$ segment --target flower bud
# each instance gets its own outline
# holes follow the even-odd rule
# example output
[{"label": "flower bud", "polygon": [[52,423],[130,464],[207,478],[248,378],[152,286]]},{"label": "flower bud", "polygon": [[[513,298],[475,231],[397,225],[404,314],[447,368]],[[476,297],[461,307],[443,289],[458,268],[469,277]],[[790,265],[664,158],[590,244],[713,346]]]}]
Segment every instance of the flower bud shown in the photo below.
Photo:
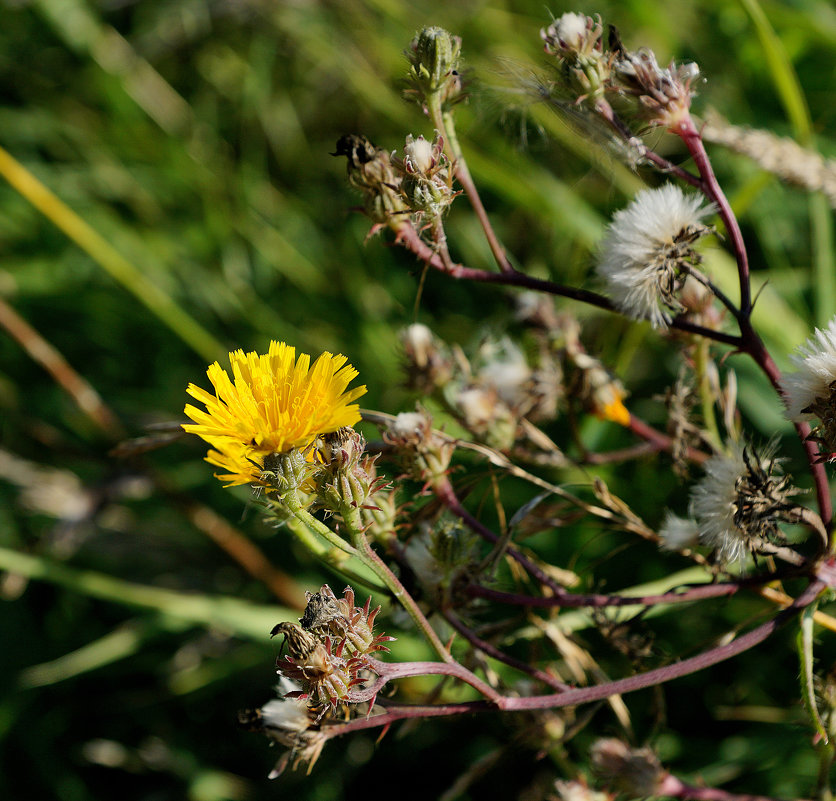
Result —
[{"label": "flower bud", "polygon": [[344,427],[322,438],[322,444],[318,451],[323,466],[316,476],[317,496],[322,506],[331,511],[341,513],[346,507],[361,508],[367,505],[370,497],[386,480],[376,477],[372,468],[377,457],[365,456],[365,440],[362,435],[351,427]]},{"label": "flower bud", "polygon": [[441,216],[458,194],[453,188],[453,173],[448,160],[443,152],[443,139],[437,135],[432,145],[420,136],[416,139],[409,134],[405,142],[403,159],[392,155],[391,163],[400,173],[400,192],[403,200],[410,209],[419,214],[427,214],[432,217]]},{"label": "flower bud", "polygon": [[355,135],[344,135],[338,140],[334,156],[346,156],[349,182],[364,194],[364,209],[367,215],[377,225],[388,225],[395,215],[402,214],[408,210],[399,192],[400,177],[390,161],[390,155],[385,151],[378,149],[366,137]]},{"label": "flower bud", "polygon": [[577,13],[567,12],[546,29],[540,30],[546,52],[557,58],[563,82],[568,90],[580,100],[594,101],[601,97],[610,78],[610,60],[604,52],[601,39],[603,31],[601,22]]},{"label": "flower bud", "polygon": [[453,102],[459,98],[461,91],[461,80],[458,72],[461,46],[461,39],[438,27],[429,27],[424,29],[416,36],[411,45],[409,78],[421,100],[425,103],[430,95],[437,95],[442,104]]}]

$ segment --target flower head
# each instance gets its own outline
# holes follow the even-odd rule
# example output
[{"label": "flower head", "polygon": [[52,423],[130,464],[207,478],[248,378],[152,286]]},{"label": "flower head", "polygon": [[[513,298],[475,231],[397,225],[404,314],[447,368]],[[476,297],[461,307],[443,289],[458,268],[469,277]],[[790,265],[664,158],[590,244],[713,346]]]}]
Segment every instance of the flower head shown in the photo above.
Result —
[{"label": "flower head", "polygon": [[701,222],[714,208],[704,204],[698,195],[687,195],[675,185],[668,184],[659,188],[640,191],[627,207],[615,213],[602,246],[596,269],[614,303],[624,314],[635,319],[648,319],[655,328],[665,327],[671,321],[671,312],[680,312],[683,307],[675,295],[684,283],[686,265],[699,263],[699,257],[692,247],[694,242],[712,230]]},{"label": "flower head", "polygon": [[791,358],[797,368],[796,372],[784,376],[783,387],[786,394],[787,416],[792,421],[810,420],[817,418],[821,421],[813,434],[828,454],[836,453],[836,319],[833,319],[826,330],[816,329],[814,336],[806,341]]},{"label": "flower head", "polygon": [[666,68],[661,68],[652,50],[642,48],[635,52],[626,51],[618,41],[613,54],[614,58],[613,68],[614,86],[619,92],[636,97],[639,102],[639,113],[650,125],[663,126],[673,132],[688,117],[692,96],[696,93],[692,87],[700,73],[698,65],[692,62],[677,65],[672,63]]},{"label": "flower head", "polygon": [[320,435],[360,421],[359,407],[351,402],[366,392],[365,385],[347,391],[347,386],[358,374],[343,355],[322,354],[311,366],[308,354],[296,355],[295,348],[274,340],[265,355],[238,350],[229,354],[233,378],[216,362],[208,367],[207,374],[216,391],[214,395],[193,384],[188,386],[187,393],[207,407],[205,411],[191,405],[185,406],[185,413],[195,423],[183,425],[185,431],[199,435],[211,445],[206,460],[226,471],[217,477],[234,485],[259,482],[266,456],[308,446]]}]

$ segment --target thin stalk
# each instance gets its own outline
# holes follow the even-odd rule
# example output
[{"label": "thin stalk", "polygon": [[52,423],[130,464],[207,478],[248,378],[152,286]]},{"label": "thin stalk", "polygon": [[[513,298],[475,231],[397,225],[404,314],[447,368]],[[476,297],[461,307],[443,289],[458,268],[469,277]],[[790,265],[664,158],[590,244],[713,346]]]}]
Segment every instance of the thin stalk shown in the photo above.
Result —
[{"label": "thin stalk", "polygon": [[[400,244],[412,252],[425,263],[455,279],[510,286],[542,292],[579,301],[615,313],[619,313],[610,299],[592,291],[570,287],[546,280],[536,278],[521,272],[495,273],[458,264],[448,267],[434,250],[422,240],[413,226],[409,222],[398,221],[391,224],[396,236],[396,243]],[[741,337],[700,326],[689,321],[676,318],[670,324],[671,328],[706,337],[712,340],[738,349],[741,344]]]},{"label": "thin stalk", "polygon": [[701,188],[708,199],[714,203],[723,222],[734,253],[738,268],[740,295],[740,319],[748,319],[752,311],[750,276],[747,252],[741,230],[730,204],[718,182],[704,146],[701,135],[690,115],[686,115],[672,132],[680,136],[692,157],[702,180]]},{"label": "thin stalk", "polygon": [[[747,651],[764,641],[799,612],[815,601],[826,586],[825,582],[817,580],[810,583],[791,605],[763,624],[731,641],[689,658],[642,673],[589,687],[575,688],[556,694],[521,697],[500,696],[488,702],[478,701],[428,707],[397,707],[382,715],[355,720],[334,727],[333,731],[325,730],[329,738],[353,731],[385,725],[406,717],[428,717],[496,710],[513,711],[568,707],[600,700],[654,686],[703,670]],[[398,670],[379,677],[362,695],[373,692],[377,693],[390,679],[414,675],[406,662],[398,666]],[[451,666],[428,662],[433,674],[445,673],[458,678],[458,670],[444,671]]]},{"label": "thin stalk", "polygon": [[694,344],[694,359],[695,373],[697,377],[703,421],[710,441],[716,450],[720,450],[722,446],[722,440],[719,430],[714,409],[714,400],[708,370],[708,366],[710,358],[709,351],[709,344],[707,340],[702,340]]},{"label": "thin stalk", "polygon": [[372,571],[387,588],[410,616],[415,624],[444,662],[448,664],[458,664],[444,645],[415,601],[397,577],[373,549],[366,538],[359,507],[344,501],[338,509],[344,525],[354,545],[355,553],[365,566]]},{"label": "thin stalk", "polygon": [[514,269],[509,260],[493,229],[470,172],[457,137],[453,113],[449,111],[443,111],[437,95],[428,98],[428,112],[434,126],[444,137],[444,146],[454,166],[455,175],[465,192],[478,219],[501,273],[512,273]]},{"label": "thin stalk", "polygon": [[474,647],[490,657],[506,664],[557,690],[569,690],[570,686],[551,675],[509,655],[501,651],[490,643],[480,638],[469,628],[450,610],[443,612],[444,617],[452,627]]}]

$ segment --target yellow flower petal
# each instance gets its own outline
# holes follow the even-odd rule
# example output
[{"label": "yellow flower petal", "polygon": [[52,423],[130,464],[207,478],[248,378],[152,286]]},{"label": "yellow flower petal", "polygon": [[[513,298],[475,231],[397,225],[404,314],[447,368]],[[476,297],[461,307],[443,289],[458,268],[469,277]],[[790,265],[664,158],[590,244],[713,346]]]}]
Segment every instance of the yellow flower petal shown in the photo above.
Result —
[{"label": "yellow flower petal", "polygon": [[205,411],[190,404],[185,407],[185,414],[194,422],[183,426],[184,430],[202,437],[213,447],[206,458],[210,463],[227,471],[217,476],[233,485],[258,482],[267,454],[306,447],[318,436],[354,424],[360,420],[359,406],[351,403],[366,392],[365,385],[349,390],[348,385],[358,374],[343,355],[325,352],[311,365],[310,356],[301,353],[297,359],[295,349],[282,342],[272,341],[267,354],[247,353],[240,349],[229,354],[232,377],[216,362],[208,367],[207,375],[215,390],[214,395],[193,384],[187,388],[187,394],[206,407]]}]

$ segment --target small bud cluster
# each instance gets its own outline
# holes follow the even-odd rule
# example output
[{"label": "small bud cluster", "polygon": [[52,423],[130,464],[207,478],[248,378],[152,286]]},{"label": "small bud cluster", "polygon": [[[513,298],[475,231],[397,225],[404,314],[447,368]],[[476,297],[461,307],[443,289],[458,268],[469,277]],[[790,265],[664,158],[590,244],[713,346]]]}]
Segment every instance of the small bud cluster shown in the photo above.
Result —
[{"label": "small bud cluster", "polygon": [[270,635],[284,634],[288,652],[283,659],[277,660],[277,669],[286,678],[299,682],[305,689],[290,696],[307,699],[309,707],[318,709],[323,716],[329,709],[335,712],[339,705],[352,703],[351,690],[366,681],[369,671],[374,671],[368,657],[375,652],[389,650],[383,643],[395,639],[386,635],[373,633],[374,621],[381,607],[370,610],[370,597],[362,608],[354,606],[354,593],[352,588],[346,587],[342,598],[337,598],[327,584],[317,593],[307,595],[308,603],[299,625],[289,622],[277,624]]}]

